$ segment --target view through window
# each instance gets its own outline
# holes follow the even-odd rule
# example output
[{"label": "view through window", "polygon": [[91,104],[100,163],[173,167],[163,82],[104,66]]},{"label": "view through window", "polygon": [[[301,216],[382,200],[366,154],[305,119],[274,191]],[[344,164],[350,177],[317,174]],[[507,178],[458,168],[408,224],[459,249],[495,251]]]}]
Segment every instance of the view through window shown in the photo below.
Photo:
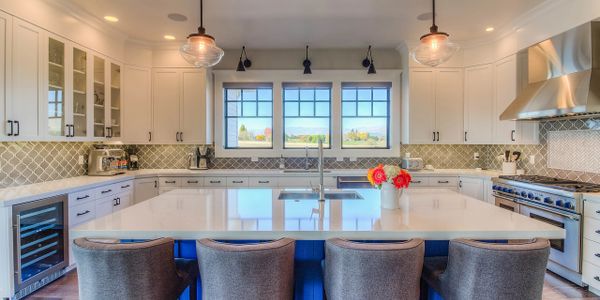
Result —
[{"label": "view through window", "polygon": [[342,148],[389,148],[389,127],[390,93],[391,83],[342,83]]},{"label": "view through window", "polygon": [[292,148],[317,147],[319,139],[323,140],[323,147],[330,148],[331,99],[331,83],[284,83],[283,87],[284,131],[284,148]]},{"label": "view through window", "polygon": [[272,129],[273,123],[273,93],[272,84],[268,83],[226,83],[224,85],[226,141],[225,148],[273,148],[273,143]]}]

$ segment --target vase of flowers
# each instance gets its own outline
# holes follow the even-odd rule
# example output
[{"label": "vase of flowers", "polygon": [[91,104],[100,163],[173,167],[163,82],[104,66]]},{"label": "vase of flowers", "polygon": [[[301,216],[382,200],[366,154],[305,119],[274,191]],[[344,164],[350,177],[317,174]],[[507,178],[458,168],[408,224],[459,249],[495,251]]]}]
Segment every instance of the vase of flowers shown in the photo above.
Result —
[{"label": "vase of flowers", "polygon": [[369,170],[367,176],[370,183],[374,186],[381,190],[381,207],[387,209],[397,209],[399,206],[399,198],[403,189],[409,186],[411,179],[411,175],[406,171],[395,165],[385,165],[379,164],[378,166]]}]

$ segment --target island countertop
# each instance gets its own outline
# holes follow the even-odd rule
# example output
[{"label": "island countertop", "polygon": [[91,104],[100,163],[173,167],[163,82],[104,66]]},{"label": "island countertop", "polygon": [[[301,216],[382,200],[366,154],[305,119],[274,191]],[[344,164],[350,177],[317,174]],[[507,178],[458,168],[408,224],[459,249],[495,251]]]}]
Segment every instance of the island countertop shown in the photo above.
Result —
[{"label": "island countertop", "polygon": [[335,237],[366,240],[400,240],[418,237],[429,240],[448,240],[456,238],[466,238],[490,240],[539,238],[561,239],[565,237],[564,229],[537,221],[450,190],[440,189],[407,189],[400,201],[400,208],[395,210],[381,209],[379,191],[375,189],[361,189],[355,190],[365,199],[359,200],[329,200],[322,202],[315,200],[277,200],[281,189],[181,189],[168,192],[109,215],[71,229],[71,237],[98,237],[128,239],[147,239],[163,237],[185,240],[205,238],[239,240],[268,239],[287,237],[302,240],[322,240]]}]

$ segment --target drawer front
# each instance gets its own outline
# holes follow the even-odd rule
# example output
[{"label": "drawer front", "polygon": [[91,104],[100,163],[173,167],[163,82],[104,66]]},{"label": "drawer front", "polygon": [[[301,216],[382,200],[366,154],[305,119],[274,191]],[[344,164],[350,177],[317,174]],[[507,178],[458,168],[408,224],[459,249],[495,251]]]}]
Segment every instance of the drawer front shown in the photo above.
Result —
[{"label": "drawer front", "polygon": [[248,178],[246,177],[227,177],[227,187],[248,187]]},{"label": "drawer front", "polygon": [[101,197],[105,197],[113,195],[119,192],[120,190],[120,183],[116,183],[118,184],[114,184],[108,185],[98,188],[98,196]]},{"label": "drawer front", "polygon": [[586,200],[585,202],[584,200],[584,216],[600,220],[600,203],[597,203]]},{"label": "drawer front", "polygon": [[117,192],[118,193],[124,193],[131,192],[133,189],[134,184],[132,180],[128,181],[126,181],[115,184]]},{"label": "drawer front", "polygon": [[202,187],[203,185],[203,178],[199,177],[190,177],[188,178],[181,178],[181,187],[186,188],[195,188]]},{"label": "drawer front", "polygon": [[248,180],[248,186],[251,187],[277,187],[278,185],[278,178],[274,177],[250,177]]},{"label": "drawer front", "polygon": [[178,187],[169,187],[167,188],[159,188],[158,193],[159,195],[162,194],[178,189]]},{"label": "drawer front", "polygon": [[582,274],[583,272],[582,281],[585,283],[596,289],[600,289],[600,267],[599,267],[588,262],[584,261],[583,263]]},{"label": "drawer front", "polygon": [[427,177],[412,177],[409,187],[422,187],[429,186],[429,183],[431,178]]},{"label": "drawer front", "polygon": [[600,243],[587,239],[584,239],[583,244],[583,260],[593,264],[599,267],[600,267]]},{"label": "drawer front", "polygon": [[588,219],[584,219],[584,229],[583,227],[584,234],[584,238],[600,243],[600,221],[590,218],[586,218]]},{"label": "drawer front", "polygon": [[227,185],[227,178],[223,177],[207,177],[205,178],[204,179],[204,187],[226,187]]},{"label": "drawer front", "polygon": [[96,211],[95,207],[96,205],[95,201],[88,201],[88,202],[78,205],[69,208],[69,226],[75,226],[91,220],[95,219],[96,215]]},{"label": "drawer front", "polygon": [[279,178],[278,179],[278,187],[283,188],[290,188],[294,187],[305,188],[310,188],[311,182],[309,178],[303,177],[281,177]]},{"label": "drawer front", "polygon": [[80,205],[87,202],[95,200],[99,195],[100,189],[98,188],[94,188],[96,189],[91,189],[83,191],[68,194],[68,199],[69,207]]},{"label": "drawer front", "polygon": [[458,183],[458,181],[457,177],[431,177],[429,182],[431,186],[438,187],[443,187],[456,188]]},{"label": "drawer front", "polygon": [[160,177],[159,180],[159,186],[160,188],[175,187],[179,187],[181,186],[180,181],[181,183],[181,178],[173,177]]}]

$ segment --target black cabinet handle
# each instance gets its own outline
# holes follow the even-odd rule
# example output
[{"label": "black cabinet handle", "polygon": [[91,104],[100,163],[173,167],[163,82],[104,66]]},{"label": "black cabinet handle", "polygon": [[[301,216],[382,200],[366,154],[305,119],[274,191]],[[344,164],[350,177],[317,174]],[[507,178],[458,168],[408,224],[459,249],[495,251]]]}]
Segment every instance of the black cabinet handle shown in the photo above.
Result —
[{"label": "black cabinet handle", "polygon": [[271,182],[269,181],[260,181],[259,179],[258,183],[261,184],[266,184]]},{"label": "black cabinet handle", "polygon": [[220,180],[214,181],[216,180],[212,180],[208,182],[211,182],[209,183],[216,184],[221,183],[221,181]]},{"label": "black cabinet handle", "polygon": [[149,138],[148,142],[151,142],[152,140],[152,132],[150,131],[147,133],[149,134]]},{"label": "black cabinet handle", "polygon": [[467,142],[468,141],[467,136],[468,132],[466,130],[464,133],[464,141]]},{"label": "black cabinet handle", "polygon": [[13,136],[14,132],[13,134],[14,130],[14,122],[11,120],[9,120],[7,121],[10,126],[10,132],[6,135],[10,136]]},{"label": "black cabinet handle", "polygon": [[117,198],[117,202],[119,206],[121,203],[121,198],[119,198],[121,197]]},{"label": "black cabinet handle", "polygon": [[131,187],[130,186],[129,183],[128,185],[122,186],[121,187],[122,189],[127,188]]},{"label": "black cabinet handle", "polygon": [[154,183],[154,188],[157,188],[158,186],[158,181],[155,180]]},{"label": "black cabinet handle", "polygon": [[595,233],[600,234],[600,230],[596,230]]},{"label": "black cabinet handle", "polygon": [[113,205],[114,207],[118,206],[117,198],[113,199],[114,203],[113,201]]},{"label": "black cabinet handle", "polygon": [[600,258],[600,253],[596,253],[593,255]]},{"label": "black cabinet handle", "polygon": [[180,132],[180,142],[181,142],[185,141],[183,139],[183,132]]},{"label": "black cabinet handle", "polygon": [[600,277],[599,276],[595,276],[594,279],[598,281],[600,281]]},{"label": "black cabinet handle", "polygon": [[438,183],[443,184],[449,183],[449,181],[439,181],[438,179]]},{"label": "black cabinet handle", "polygon": [[599,214],[600,214],[600,210],[596,210],[596,213]]},{"label": "black cabinet handle", "polygon": [[440,139],[440,134],[438,130],[437,135],[437,140],[439,143]]},{"label": "black cabinet handle", "polygon": [[242,181],[232,181],[232,183],[237,184],[241,184],[244,182]]},{"label": "black cabinet handle", "polygon": [[87,195],[80,197],[76,197],[76,200],[81,200],[91,197],[88,195]]},{"label": "black cabinet handle", "polygon": [[103,194],[107,193],[112,192],[112,189],[108,189],[110,190],[101,191],[101,194]]},{"label": "black cabinet handle", "polygon": [[20,134],[20,125],[19,121],[13,121],[16,126],[16,133],[12,134],[15,136],[19,136]]},{"label": "black cabinet handle", "polygon": [[462,188],[462,181],[459,181],[459,188]]},{"label": "black cabinet handle", "polygon": [[77,217],[85,215],[91,212],[88,210],[85,211],[81,213],[77,213],[76,215],[79,216]]},{"label": "black cabinet handle", "polygon": [[195,181],[188,180],[187,183],[191,184],[193,184],[191,183],[196,184],[200,182],[197,180],[193,180]]},{"label": "black cabinet handle", "polygon": [[75,137],[75,125],[73,124],[71,124],[71,130],[72,128],[71,137]]},{"label": "black cabinet handle", "polygon": [[166,184],[174,184],[177,182],[175,181],[165,181]]},{"label": "black cabinet handle", "polygon": [[413,181],[411,179],[410,183],[413,183],[418,184],[423,182],[421,180]]},{"label": "black cabinet handle", "polygon": [[517,131],[513,130],[511,132],[511,141],[514,141],[512,142],[516,141],[515,138],[515,132]]},{"label": "black cabinet handle", "polygon": [[433,142],[437,141],[436,140],[436,133],[434,130],[433,135]]}]

